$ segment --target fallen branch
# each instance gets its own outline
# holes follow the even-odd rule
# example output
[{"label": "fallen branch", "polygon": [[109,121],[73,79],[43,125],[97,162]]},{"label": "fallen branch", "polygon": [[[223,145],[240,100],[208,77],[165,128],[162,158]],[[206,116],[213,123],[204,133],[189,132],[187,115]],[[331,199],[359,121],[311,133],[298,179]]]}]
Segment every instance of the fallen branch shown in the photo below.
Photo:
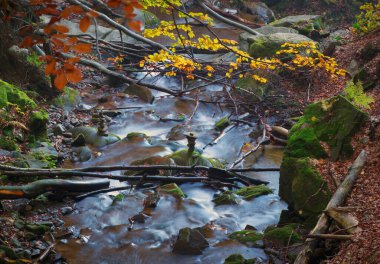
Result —
[{"label": "fallen branch", "polygon": [[[104,74],[120,79],[130,84],[137,84],[145,86],[150,89],[162,92],[167,93],[174,96],[179,96],[180,93],[177,92],[169,89],[152,84],[148,83],[143,83],[129,77],[125,75],[111,70],[107,68],[101,64],[95,61],[87,59],[81,58],[80,57],[79,63],[96,69],[103,73]],[[65,53],[61,53],[62,57],[67,58],[73,58],[77,56]]]},{"label": "fallen branch", "polygon": [[235,27],[243,30],[251,34],[256,35],[262,35],[262,34],[240,23],[233,21],[222,16],[210,8],[209,5],[203,2],[198,0],[199,1],[196,1],[198,5],[204,9],[205,11],[218,20],[224,23]]},{"label": "fallen branch", "polygon": [[[350,192],[355,181],[365,164],[367,155],[365,151],[363,150],[356,159],[350,169],[348,174],[344,180],[336,191],[327,205],[325,210],[331,208],[340,206],[344,201]],[[295,264],[306,264],[310,262],[313,252],[317,245],[318,239],[306,239],[306,245],[298,255],[294,263]],[[309,235],[314,236],[324,234],[327,230],[329,226],[329,218],[326,213],[323,212],[318,221],[316,225]]]},{"label": "fallen branch", "polygon": [[352,239],[353,235],[345,235],[327,234],[310,234],[305,237],[309,238],[324,239],[347,240]]},{"label": "fallen branch", "polygon": [[80,180],[82,181],[74,180],[52,179],[46,179],[40,180],[24,185],[18,186],[0,186],[0,199],[9,199],[28,198],[32,198],[36,197],[41,194],[45,193],[49,191],[58,191],[81,192],[86,192],[107,187],[109,186],[110,182],[109,180]]},{"label": "fallen branch", "polygon": [[243,155],[242,157],[238,159],[229,166],[229,169],[232,169],[234,167],[249,156],[254,153],[260,148],[262,144],[268,141],[268,139],[266,137],[266,133],[265,124],[264,126],[263,133],[262,137],[258,143],[256,147],[251,150]]},{"label": "fallen branch", "polygon": [[91,8],[76,0],[68,0],[69,3],[76,5],[78,5],[88,12],[92,12],[96,14],[98,18],[102,20],[113,27],[121,31],[127,35],[137,40],[147,44],[158,49],[161,49],[166,51],[170,53],[171,54],[172,52],[163,45],[151,40],[144,37],[127,28],[116,22],[110,18],[106,15]]}]

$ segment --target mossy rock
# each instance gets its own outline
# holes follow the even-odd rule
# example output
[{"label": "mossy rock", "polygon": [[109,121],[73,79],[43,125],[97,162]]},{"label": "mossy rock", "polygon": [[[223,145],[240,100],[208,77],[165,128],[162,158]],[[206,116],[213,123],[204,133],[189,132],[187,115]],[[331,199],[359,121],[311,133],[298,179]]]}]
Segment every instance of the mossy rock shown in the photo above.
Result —
[{"label": "mossy rock", "polygon": [[130,132],[132,133],[128,133],[126,137],[128,140],[139,139],[144,139],[149,137],[144,133],[140,132]]},{"label": "mossy rock", "polygon": [[[169,165],[174,166],[176,165],[173,159],[167,157],[157,156],[153,156],[148,158],[140,160],[133,161],[130,165],[136,166],[145,165]],[[125,174],[128,175],[137,175],[141,174],[162,175],[172,175],[172,171],[170,170],[161,171],[157,169],[147,169],[145,170],[133,171],[129,171]]]},{"label": "mossy rock", "polygon": [[249,246],[260,246],[257,242],[263,239],[263,235],[253,230],[240,230],[242,231],[237,231],[230,234],[229,237],[229,238],[238,240],[240,242]]},{"label": "mossy rock", "polygon": [[185,194],[178,185],[174,183],[172,183],[170,184],[163,185],[158,188],[158,190],[160,193],[164,193],[172,195],[175,197],[180,197],[178,198],[185,197],[187,196]]},{"label": "mossy rock", "polygon": [[272,246],[274,245],[280,247],[285,247],[285,246],[301,242],[302,240],[301,236],[298,234],[296,230],[295,231],[296,225],[294,224],[290,224],[282,227],[269,227],[265,230],[264,235],[263,237],[266,245],[269,245],[268,244]]},{"label": "mossy rock", "polygon": [[304,219],[318,215],[323,210],[324,210],[331,197],[331,194],[326,183],[312,164],[309,158],[295,158],[285,157],[283,160],[280,171],[280,183],[279,194],[283,200],[287,202],[290,208],[294,209]]},{"label": "mossy rock", "polygon": [[46,232],[50,230],[50,227],[46,225],[40,224],[28,224],[25,226],[26,230],[27,230],[37,235],[42,235]]},{"label": "mossy rock", "polygon": [[[288,141],[288,145],[285,152],[286,156],[291,157],[303,157],[326,158],[328,153],[332,160],[336,160],[340,157],[350,157],[353,152],[351,144],[351,137],[360,127],[369,116],[342,96],[338,95],[329,99],[309,105],[305,110],[305,114],[292,128],[289,133]],[[330,148],[327,152],[322,146],[320,141],[326,142]]]},{"label": "mossy rock", "polygon": [[79,91],[69,87],[65,87],[62,94],[57,97],[54,102],[55,105],[63,108],[68,109],[72,108],[78,105],[80,101],[81,100]]},{"label": "mossy rock", "polygon": [[263,185],[254,186],[250,186],[242,188],[234,192],[241,197],[246,200],[250,200],[257,197],[273,193],[273,190],[266,186],[267,185],[261,184]]},{"label": "mossy rock", "polygon": [[154,97],[151,90],[148,88],[144,86],[137,84],[131,84],[123,91],[128,94],[136,96],[146,103],[151,103],[154,101]]},{"label": "mossy rock", "polygon": [[10,84],[1,80],[0,81],[0,108],[6,107],[9,103],[18,105],[22,110],[26,109],[27,108],[33,109],[37,107],[37,105],[26,93],[22,91],[16,86]]},{"label": "mossy rock", "polygon": [[112,144],[120,140],[120,137],[110,132],[108,136],[99,136],[97,128],[91,127],[81,126],[72,129],[69,131],[73,134],[73,138],[75,138],[81,134],[83,135],[86,141],[86,144],[88,144],[92,145],[96,147],[102,147],[107,145]]},{"label": "mossy rock", "polygon": [[238,254],[233,254],[231,255],[225,259],[224,264],[253,264],[257,263],[256,259],[245,259],[242,255]]},{"label": "mossy rock", "polygon": [[319,15],[296,15],[294,16],[288,16],[272,22],[271,21],[270,26],[289,27],[295,29],[301,33],[301,34],[309,36],[308,35],[314,30],[320,30],[323,28],[323,24],[322,17]]},{"label": "mossy rock", "polygon": [[242,78],[239,78],[236,83],[237,90],[238,88],[243,89],[252,92],[258,96],[262,98],[263,97],[271,94],[269,88],[270,87],[266,84],[262,84],[257,81],[253,79],[251,75],[247,75]]},{"label": "mossy rock", "polygon": [[192,166],[196,165],[201,166],[206,166],[211,167],[212,165],[210,161],[198,152],[196,151],[191,152],[193,153],[189,153],[187,149],[183,149],[166,156],[167,157],[173,159],[176,165],[185,166]]},{"label": "mossy rock", "polygon": [[303,42],[312,42],[312,40],[305,36],[299,34],[291,33],[274,33],[276,34],[266,35],[254,36],[248,39],[249,44],[248,53],[252,56],[256,58],[261,57],[270,57],[276,54],[277,51],[280,50],[282,44],[286,43],[290,43],[297,44]]},{"label": "mossy rock", "polygon": [[219,131],[222,131],[231,124],[231,122],[229,118],[227,117],[229,116],[226,116],[222,118],[215,123],[215,129]]},{"label": "mossy rock", "polygon": [[34,111],[30,114],[29,125],[30,131],[35,135],[46,137],[47,135],[47,127],[49,115],[47,114],[49,113],[44,110],[40,110],[42,111]]},{"label": "mossy rock", "polygon": [[238,204],[239,202],[239,200],[235,193],[231,191],[226,191],[216,197],[212,200],[215,204],[215,206],[224,205],[229,205]]},{"label": "mossy rock", "polygon": [[198,255],[202,254],[202,251],[209,246],[209,244],[205,237],[202,234],[198,229],[192,229],[187,227],[179,230],[179,233],[176,241],[173,246],[173,252],[176,253],[188,255]]}]

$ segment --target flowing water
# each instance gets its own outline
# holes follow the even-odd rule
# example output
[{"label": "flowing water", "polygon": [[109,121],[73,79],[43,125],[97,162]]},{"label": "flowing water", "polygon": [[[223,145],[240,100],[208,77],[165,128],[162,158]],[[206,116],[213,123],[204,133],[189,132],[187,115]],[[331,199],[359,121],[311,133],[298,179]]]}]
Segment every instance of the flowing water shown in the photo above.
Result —
[{"label": "flowing water", "polygon": [[[76,204],[74,213],[64,217],[65,227],[75,235],[58,241],[56,250],[66,258],[69,263],[132,263],[156,263],[160,264],[173,263],[223,263],[225,258],[232,254],[241,254],[247,258],[257,257],[266,261],[267,257],[262,249],[249,247],[227,237],[229,233],[244,229],[246,225],[251,225],[261,232],[268,226],[278,223],[280,212],[288,206],[278,196],[279,172],[248,172],[246,176],[270,182],[268,186],[274,190],[273,194],[262,196],[249,201],[242,200],[238,205],[229,205],[215,206],[212,200],[216,190],[199,183],[179,185],[188,197],[179,199],[169,195],[162,195],[156,208],[144,211],[143,200],[152,191],[124,191],[125,196],[123,201],[114,202],[111,196],[118,193],[102,194],[86,198]],[[153,104],[143,103],[136,98],[120,96],[114,93],[109,95],[106,103],[98,104],[98,98],[105,96],[95,90],[82,102],[86,108],[97,107],[108,109],[134,108],[120,110],[122,114],[114,118],[109,126],[109,131],[123,138],[130,132],[142,132],[149,136],[149,140],[145,139],[123,140],[109,146],[93,150],[99,155],[85,163],[66,164],[66,167],[76,167],[129,164],[133,161],[157,155],[163,156],[185,148],[187,143],[184,134],[191,131],[197,134],[196,148],[203,151],[203,155],[224,160],[230,164],[239,157],[242,146],[247,142],[255,142],[255,135],[260,135],[256,128],[245,125],[240,125],[233,128],[214,145],[203,148],[220,134],[214,128],[215,122],[227,115],[231,115],[231,110],[224,107],[226,93],[220,85],[209,85],[197,96],[206,101],[218,101],[222,104],[199,103],[191,121],[187,121],[196,107],[196,102],[189,97],[195,98],[195,92],[187,98],[176,98],[159,93],[154,94],[156,98]],[[201,227],[207,225],[207,239],[210,245],[201,256],[172,254],[172,246],[180,229],[186,227]],[[279,167],[282,159],[282,147],[266,145],[259,151],[245,160],[240,166],[247,168],[252,167]],[[180,89],[181,83],[175,79],[150,77],[143,79],[167,88]],[[214,29],[222,37],[236,39],[241,32],[219,24]],[[150,216],[145,223],[134,223],[132,230],[128,219],[143,211]],[[179,115],[186,117],[184,122],[169,121]],[[216,60],[212,55],[202,55],[197,59]],[[127,184],[112,180],[112,186],[122,186]],[[175,126],[177,133],[169,133]],[[203,83],[195,81],[193,87]]]},{"label": "flowing water", "polygon": [[[278,197],[278,172],[249,172],[248,176],[270,182],[268,186],[274,190],[273,194],[262,196],[250,201],[242,201],[237,205],[224,205],[216,207],[212,201],[215,190],[200,183],[182,184],[181,187],[188,197],[181,200],[169,195],[162,195],[157,207],[144,212],[151,217],[144,223],[135,225],[130,230],[129,218],[144,210],[143,201],[150,191],[126,191],[124,201],[113,202],[110,193],[89,197],[77,203],[75,212],[64,217],[65,227],[74,232],[76,236],[58,241],[56,249],[71,263],[221,263],[231,254],[239,253],[247,258],[258,257],[266,261],[266,256],[262,249],[248,247],[236,241],[228,239],[228,233],[244,229],[246,225],[254,226],[261,233],[267,226],[278,223],[280,212],[287,207]],[[130,132],[142,132],[150,136],[151,140],[141,139],[129,140],[125,139],[103,148],[94,150],[102,155],[87,162],[67,165],[75,167],[128,164],[133,161],[156,155],[164,156],[187,146],[181,132],[177,136],[178,140],[168,140],[167,135],[173,127],[184,123],[172,121],[163,122],[160,118],[180,114],[188,117],[193,113],[196,103],[192,100],[157,95],[157,98],[153,104],[144,104],[133,98],[112,98],[112,105],[102,105],[109,108],[115,107],[140,106],[140,108],[126,110],[112,121],[109,131],[124,137]],[[200,149],[218,135],[214,128],[215,122],[222,117],[230,114],[230,110],[215,104],[200,103],[191,121],[186,124],[186,130],[196,132],[198,136],[196,147]],[[245,125],[239,125],[231,130],[214,145],[204,149],[204,155],[225,160],[230,163],[236,160],[243,144],[254,140],[249,136],[256,128]],[[210,246],[199,256],[173,254],[171,246],[181,228],[188,227],[200,227],[208,224],[208,232],[207,236]],[[267,145],[260,151],[243,162],[244,167],[279,167],[282,159],[282,147]],[[208,88],[205,94],[214,99],[220,97],[221,87],[214,86]],[[89,107],[94,105],[96,96],[96,92],[83,103]],[[127,184],[113,181],[112,186],[121,186]],[[180,85],[171,79],[172,86]],[[168,79],[160,81],[167,84]]]}]

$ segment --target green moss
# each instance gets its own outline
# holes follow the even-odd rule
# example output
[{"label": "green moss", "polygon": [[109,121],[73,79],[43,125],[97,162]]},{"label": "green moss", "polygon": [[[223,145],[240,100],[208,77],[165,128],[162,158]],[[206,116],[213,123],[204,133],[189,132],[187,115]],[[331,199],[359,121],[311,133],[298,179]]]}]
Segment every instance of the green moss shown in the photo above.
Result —
[{"label": "green moss", "polygon": [[286,150],[286,154],[289,156],[302,158],[303,157],[326,158],[327,154],[323,148],[315,134],[313,129],[307,124],[300,120],[296,126],[300,128],[291,130],[288,138],[288,142]]},{"label": "green moss", "polygon": [[331,194],[326,183],[311,163],[308,158],[295,158],[285,157],[282,162],[280,174],[280,186],[279,193],[282,199],[288,203],[290,208],[294,209],[296,211],[304,218],[317,215],[325,208],[331,197]]},{"label": "green moss", "polygon": [[219,131],[222,131],[231,124],[231,121],[230,121],[228,116],[226,116],[222,118],[215,123],[215,129]]},{"label": "green moss", "polygon": [[40,60],[38,55],[34,52],[33,52],[26,57],[28,63],[32,64],[33,65],[34,65],[39,68],[40,67],[45,63],[41,60]]},{"label": "green moss", "polygon": [[192,166],[196,165],[203,166],[208,166],[210,167],[212,165],[210,161],[206,158],[202,156],[199,152],[195,151],[191,153],[189,153],[187,149],[183,149],[175,152],[165,157],[167,157],[173,159],[176,165],[187,166]]},{"label": "green moss", "polygon": [[40,224],[28,224],[25,226],[26,230],[27,230],[37,235],[42,235],[46,232],[50,230],[50,227],[46,225]]},{"label": "green moss", "polygon": [[13,138],[9,137],[0,136],[0,149],[2,149],[10,151],[14,151],[19,150],[19,148],[17,144]]},{"label": "green moss", "polygon": [[35,151],[31,153],[31,156],[35,159],[40,161],[46,165],[44,166],[42,167],[48,169],[56,168],[57,158],[56,156],[47,154],[43,152],[39,151]]},{"label": "green moss", "polygon": [[[326,158],[328,154],[333,160],[337,160],[340,156],[344,157],[348,157],[352,154],[351,137],[369,116],[359,109],[341,95],[309,105],[305,110],[305,114],[290,131],[286,155],[290,157],[303,157]],[[321,141],[326,142],[330,148],[329,153],[321,146]]]},{"label": "green moss", "polygon": [[282,227],[269,228],[265,231],[264,236],[264,240],[268,242],[273,243],[277,245],[287,246],[288,244],[290,245],[296,243],[303,241],[302,240],[301,236],[296,232],[294,223],[289,225],[286,225]]},{"label": "green moss", "polygon": [[42,111],[33,111],[30,115],[29,123],[29,127],[32,133],[39,136],[43,136],[46,137],[47,135],[47,125],[49,116],[47,112],[44,110],[40,110]]},{"label": "green moss", "polygon": [[127,139],[131,140],[137,138],[147,138],[147,135],[145,133],[137,132],[130,132],[132,133],[128,133],[126,137],[127,137]]},{"label": "green moss", "polygon": [[0,108],[6,107],[9,103],[18,105],[22,110],[29,108],[33,109],[33,108],[37,107],[36,103],[30,98],[29,98],[27,94],[22,91],[16,86],[10,84],[1,80],[0,81]]},{"label": "green moss", "polygon": [[233,254],[231,255],[225,259],[224,264],[254,264],[256,263],[256,259],[245,259],[242,255],[238,254]]},{"label": "green moss", "polygon": [[221,205],[238,204],[238,198],[234,192],[230,191],[225,191],[220,195],[216,197],[212,200],[215,204],[217,206]]},{"label": "green moss", "polygon": [[158,192],[166,193],[172,195],[176,197],[186,197],[185,193],[184,193],[178,185],[174,183],[170,183],[172,184],[168,184],[160,186],[158,190],[160,191]]},{"label": "green moss", "polygon": [[65,87],[63,92],[59,97],[55,99],[54,103],[56,106],[63,107],[74,107],[80,100],[80,96],[79,91],[69,87]]},{"label": "green moss", "polygon": [[235,191],[235,195],[236,194],[243,197],[242,198],[246,200],[250,200],[259,196],[273,193],[273,192],[270,188],[263,184],[262,185],[245,187]]},{"label": "green moss", "polygon": [[[137,165],[135,166],[144,165],[170,165],[174,166],[176,165],[172,158],[157,156],[153,156],[148,158],[131,162],[131,165]],[[126,175],[130,175],[128,176],[135,175],[147,174],[154,175],[172,175],[172,171],[170,170],[165,170],[165,171],[154,169],[145,169],[147,170],[142,170],[136,171],[132,170],[127,172]]]},{"label": "green moss", "polygon": [[224,169],[225,167],[225,162],[220,161],[219,159],[213,158],[206,158],[211,164],[211,166],[215,168]]},{"label": "green moss", "polygon": [[230,234],[229,237],[229,238],[238,240],[240,242],[244,244],[248,244],[253,246],[258,244],[256,242],[263,239],[263,235],[252,230],[240,230],[242,231],[237,231]]}]

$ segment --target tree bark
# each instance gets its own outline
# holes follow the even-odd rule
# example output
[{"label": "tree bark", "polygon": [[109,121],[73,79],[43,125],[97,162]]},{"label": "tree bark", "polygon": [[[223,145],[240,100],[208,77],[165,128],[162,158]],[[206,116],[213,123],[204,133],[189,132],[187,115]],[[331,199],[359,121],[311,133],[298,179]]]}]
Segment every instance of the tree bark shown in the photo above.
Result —
[{"label": "tree bark", "polygon": [[74,180],[52,179],[45,179],[43,180],[39,180],[25,185],[17,186],[0,186],[0,199],[10,199],[29,198],[33,198],[39,195],[49,191],[58,191],[81,192],[87,192],[99,189],[108,188],[111,181],[102,179],[96,180]]}]

